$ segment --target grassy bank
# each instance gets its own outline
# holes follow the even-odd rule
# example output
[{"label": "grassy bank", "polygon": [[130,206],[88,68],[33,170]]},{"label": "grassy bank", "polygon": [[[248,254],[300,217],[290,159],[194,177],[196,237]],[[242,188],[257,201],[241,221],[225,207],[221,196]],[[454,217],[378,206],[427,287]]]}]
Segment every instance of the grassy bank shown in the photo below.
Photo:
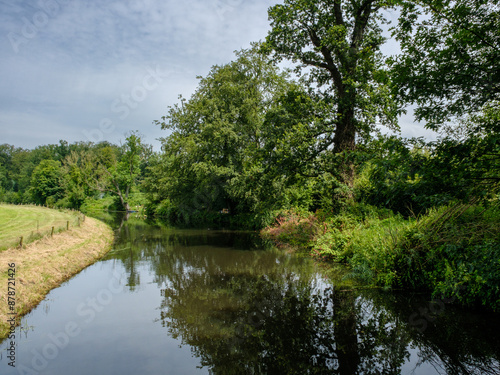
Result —
[{"label": "grassy bank", "polygon": [[0,251],[13,247],[20,243],[20,237],[23,237],[23,244],[27,244],[41,238],[46,235],[51,233],[53,226],[56,233],[66,228],[68,220],[71,227],[76,226],[80,215],[78,212],[67,210],[55,210],[40,206],[30,205],[16,205],[0,204]]},{"label": "grassy bank", "polygon": [[486,205],[464,204],[454,204],[433,209],[418,218],[405,219],[391,212],[360,204],[349,207],[337,215],[286,213],[280,216],[275,224],[263,230],[262,235],[273,240],[280,246],[289,246],[304,250],[322,261],[343,263],[351,269],[349,276],[366,284],[389,288],[400,288],[429,291],[436,298],[444,298],[469,306],[482,306],[500,312],[500,206],[497,202]]},{"label": "grassy bank", "polygon": [[[11,248],[0,252],[0,285],[6,292],[8,287],[9,271],[9,265],[15,264],[15,308],[18,320],[36,306],[46,295],[52,289],[58,286],[63,282],[97,260],[110,250],[113,237],[113,232],[108,226],[97,220],[87,217],[80,227],[74,227],[54,235],[53,237],[47,236],[23,247]],[[0,299],[0,338],[6,337],[11,326],[7,324],[9,309],[7,293],[2,293]],[[19,206],[13,206],[20,210]]]}]

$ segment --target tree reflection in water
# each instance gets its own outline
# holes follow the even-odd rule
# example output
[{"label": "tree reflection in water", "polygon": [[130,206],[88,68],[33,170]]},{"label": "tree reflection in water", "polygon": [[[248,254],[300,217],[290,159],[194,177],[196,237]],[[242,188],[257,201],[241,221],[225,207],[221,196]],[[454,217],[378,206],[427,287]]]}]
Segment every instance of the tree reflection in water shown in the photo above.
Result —
[{"label": "tree reflection in water", "polygon": [[179,338],[193,348],[193,352],[215,373],[230,373],[321,374],[325,373],[357,374],[362,367],[368,373],[397,373],[408,354],[405,349],[408,343],[400,340],[397,349],[398,325],[390,326],[382,314],[374,314],[363,320],[362,311],[366,304],[351,292],[340,292],[328,287],[315,272],[311,262],[275,251],[240,251],[232,249],[212,248],[208,251],[202,246],[189,246],[178,252],[167,252],[170,259],[164,259],[162,272],[156,273],[169,277],[157,279],[165,287],[161,290],[164,298],[161,308],[161,320],[172,336]]},{"label": "tree reflection in water", "polygon": [[[132,276],[130,280],[141,281],[136,272],[136,262],[148,262],[163,297],[158,321],[168,330],[169,334],[191,347],[193,352],[213,374],[382,374],[419,373],[420,365],[432,366],[437,374],[499,374],[499,346],[500,328],[488,324],[492,335],[487,341],[482,330],[467,328],[479,324],[479,320],[447,306],[445,312],[429,322],[426,330],[416,330],[409,317],[428,303],[405,295],[367,291],[341,291],[329,285],[316,271],[311,261],[270,249],[257,250],[263,246],[244,233],[232,232],[170,230],[145,226],[121,231],[121,240],[129,250],[117,253],[112,256],[121,259]],[[408,370],[411,353],[419,355],[419,360]]]}]

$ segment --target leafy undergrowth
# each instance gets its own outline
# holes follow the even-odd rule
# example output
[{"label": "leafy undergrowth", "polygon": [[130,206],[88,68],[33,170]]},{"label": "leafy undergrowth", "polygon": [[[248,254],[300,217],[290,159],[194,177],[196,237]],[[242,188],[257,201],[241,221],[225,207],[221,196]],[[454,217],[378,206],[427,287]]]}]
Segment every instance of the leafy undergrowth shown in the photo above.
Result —
[{"label": "leafy undergrowth", "polygon": [[500,311],[500,208],[498,203],[486,206],[477,204],[457,204],[431,210],[417,219],[405,219],[389,211],[361,204],[350,206],[339,215],[329,216],[321,212],[313,214],[288,211],[279,215],[274,225],[265,228],[262,232],[263,237],[271,239],[280,247],[290,247],[309,252],[311,256],[323,261],[347,264],[351,271],[348,276],[366,284],[390,288],[405,288],[431,291],[434,297],[451,298],[465,305],[481,305]]},{"label": "leafy undergrowth", "polygon": [[264,238],[272,239],[278,247],[309,248],[311,240],[313,240],[319,230],[319,221],[315,214],[309,213],[302,213],[293,210],[289,210],[279,214],[274,224],[262,230],[261,233]]},{"label": "leafy undergrowth", "polygon": [[481,305],[489,307],[496,311],[500,311],[500,207],[498,203],[490,205],[457,204],[432,210],[412,226],[397,243],[394,250],[395,257],[391,267],[399,272],[397,282],[405,287],[430,289],[435,297],[453,298],[465,305]]}]

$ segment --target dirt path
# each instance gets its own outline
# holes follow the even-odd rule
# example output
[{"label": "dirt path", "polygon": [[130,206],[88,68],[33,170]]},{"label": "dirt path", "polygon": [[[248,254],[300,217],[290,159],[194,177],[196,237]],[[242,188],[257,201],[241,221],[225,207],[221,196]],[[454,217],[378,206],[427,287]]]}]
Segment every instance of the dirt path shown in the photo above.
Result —
[{"label": "dirt path", "polygon": [[11,314],[13,305],[18,324],[21,317],[35,307],[41,302],[48,292],[99,259],[110,250],[114,232],[107,225],[95,219],[87,218],[80,226],[57,234],[52,237],[46,237],[27,245],[23,248],[11,248],[0,253],[0,338],[8,337],[11,325],[9,321],[13,316]]}]

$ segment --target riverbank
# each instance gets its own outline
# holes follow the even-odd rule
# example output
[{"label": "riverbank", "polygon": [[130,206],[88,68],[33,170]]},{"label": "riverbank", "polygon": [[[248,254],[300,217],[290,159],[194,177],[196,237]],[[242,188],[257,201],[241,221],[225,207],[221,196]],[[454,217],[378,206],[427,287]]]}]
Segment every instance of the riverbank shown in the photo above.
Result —
[{"label": "riverbank", "polygon": [[425,291],[429,292],[433,298],[452,300],[462,305],[500,311],[500,205],[497,200],[486,204],[458,203],[429,210],[425,214],[415,218],[404,218],[387,210],[361,204],[354,204],[345,208],[340,214],[330,216],[320,212],[312,213],[287,212],[280,216],[275,224],[264,229],[261,233],[263,237],[273,240],[278,246],[297,248],[320,260],[330,263],[342,263],[350,269],[349,277],[368,285],[381,287]]},{"label": "riverbank", "polygon": [[66,231],[56,234],[52,237],[48,236],[29,244],[22,248],[17,247],[8,249],[0,253],[0,286],[6,293],[1,293],[0,302],[0,338],[4,338],[8,335],[10,328],[8,321],[12,316],[10,307],[14,306],[16,314],[16,326],[20,321],[22,316],[38,305],[49,292],[88,266],[94,263],[110,250],[113,239],[113,232],[111,228],[102,222],[92,218],[87,218],[78,226],[73,227]]}]

